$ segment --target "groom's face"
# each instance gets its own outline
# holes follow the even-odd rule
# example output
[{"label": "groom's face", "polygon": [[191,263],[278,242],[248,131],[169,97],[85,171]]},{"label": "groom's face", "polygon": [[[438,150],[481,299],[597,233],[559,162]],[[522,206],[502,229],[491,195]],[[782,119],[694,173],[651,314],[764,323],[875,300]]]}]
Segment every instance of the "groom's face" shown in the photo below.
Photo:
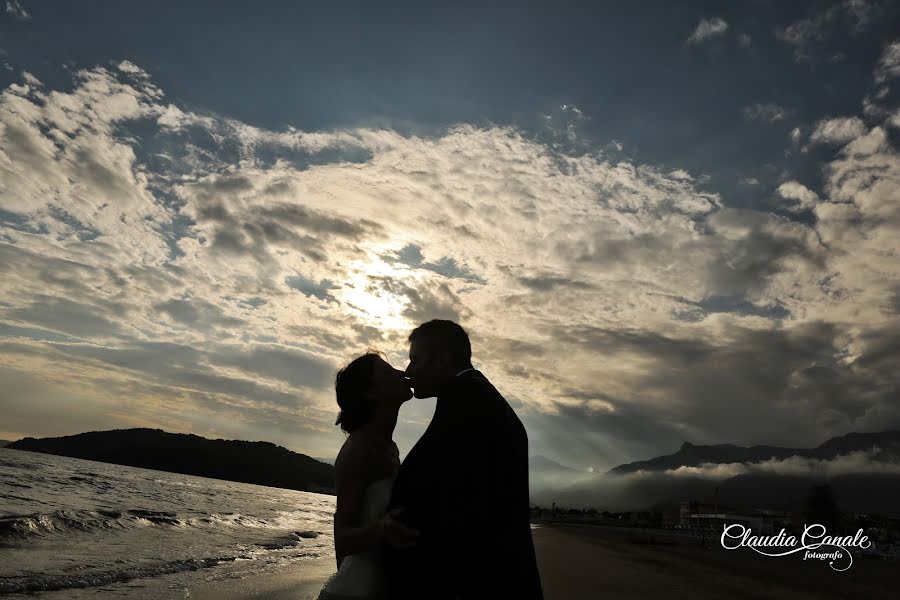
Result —
[{"label": "groom's face", "polygon": [[409,355],[410,363],[405,372],[416,398],[427,398],[436,396],[447,377],[447,358],[446,353],[434,352],[421,340],[413,340],[410,346]]}]

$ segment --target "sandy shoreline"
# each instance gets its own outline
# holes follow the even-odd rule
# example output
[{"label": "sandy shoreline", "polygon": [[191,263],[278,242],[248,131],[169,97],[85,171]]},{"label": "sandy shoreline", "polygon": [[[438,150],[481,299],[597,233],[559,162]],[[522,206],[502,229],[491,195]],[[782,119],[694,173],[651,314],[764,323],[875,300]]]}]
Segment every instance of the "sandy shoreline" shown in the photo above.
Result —
[{"label": "sandy shoreline", "polygon": [[226,579],[199,583],[186,589],[183,597],[195,600],[236,600],[246,598],[256,600],[315,600],[324,584],[336,568],[334,557],[330,556],[308,562],[296,563],[288,569],[262,572],[256,575],[239,579]]},{"label": "sandy shoreline", "polygon": [[[674,598],[769,599],[797,600],[843,598],[895,598],[897,563],[857,556],[851,569],[845,572],[835,572],[824,562],[803,560],[799,555],[779,558],[761,556],[749,550],[728,551],[721,548],[716,540],[705,547],[696,540],[613,527],[545,526],[532,530],[545,600],[593,600],[604,597],[628,599]],[[266,573],[239,580],[214,582],[189,589],[185,597],[202,600],[249,598],[260,600],[314,600],[324,583],[334,570],[333,556],[284,571]]]}]

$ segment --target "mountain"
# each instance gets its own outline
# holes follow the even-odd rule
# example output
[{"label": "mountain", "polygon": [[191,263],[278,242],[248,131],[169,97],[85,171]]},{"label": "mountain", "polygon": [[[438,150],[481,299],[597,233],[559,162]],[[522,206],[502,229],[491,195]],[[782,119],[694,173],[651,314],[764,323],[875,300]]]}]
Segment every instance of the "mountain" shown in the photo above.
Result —
[{"label": "mountain", "polygon": [[[677,453],[619,466],[604,474],[588,474],[568,469],[551,461],[538,460],[531,470],[531,501],[536,504],[575,507],[591,507],[616,511],[642,510],[661,505],[677,505],[680,501],[692,500],[740,509],[770,508],[797,512],[803,511],[813,486],[828,482],[840,510],[848,513],[862,513],[900,516],[900,430],[876,433],[853,433],[833,438],[811,449],[764,446],[744,447],[728,444],[706,446],[684,443]],[[739,468],[706,469],[702,472],[675,471],[680,466],[698,466],[702,464],[757,463],[773,458],[782,459],[797,457],[827,461],[859,451],[868,452],[864,461],[841,459],[842,468],[829,471],[817,468],[807,469],[803,460],[781,471],[760,469],[749,471]]]},{"label": "mountain", "polygon": [[756,463],[772,459],[783,460],[794,456],[822,460],[830,460],[838,456],[857,451],[868,451],[878,447],[878,453],[873,456],[874,460],[893,461],[900,459],[900,431],[887,431],[876,433],[852,433],[830,439],[815,448],[809,449],[762,446],[743,447],[729,444],[711,445],[695,445],[685,441],[677,453],[621,465],[610,470],[609,474],[625,474],[640,471],[663,471],[672,470],[682,467],[695,467],[707,463],[719,464],[738,463]]},{"label": "mountain", "polygon": [[10,441],[6,440],[0,440],[0,448],[4,447],[11,443]]},{"label": "mountain", "polygon": [[110,463],[297,490],[334,494],[334,470],[333,466],[268,442],[255,442],[217,439],[213,440],[190,434],[169,433],[158,429],[138,428],[84,433],[70,436],[37,439],[28,437],[8,444],[7,448],[72,457]]},{"label": "mountain", "polygon": [[335,458],[313,457],[311,457],[318,461],[326,464],[333,465],[334,465],[335,461]]},{"label": "mountain", "polygon": [[671,505],[690,500],[696,500],[708,505],[717,505],[731,509],[775,509],[803,512],[813,486],[829,483],[840,511],[851,514],[855,513],[876,514],[900,518],[900,474],[855,473],[836,475],[826,479],[813,475],[787,475],[771,473],[746,473],[719,480],[696,476],[677,476],[659,471],[641,473],[640,477],[632,474],[622,476],[602,475],[566,486],[533,490],[531,496],[531,502],[546,506],[553,502],[561,506],[617,511],[646,510],[658,505]]}]

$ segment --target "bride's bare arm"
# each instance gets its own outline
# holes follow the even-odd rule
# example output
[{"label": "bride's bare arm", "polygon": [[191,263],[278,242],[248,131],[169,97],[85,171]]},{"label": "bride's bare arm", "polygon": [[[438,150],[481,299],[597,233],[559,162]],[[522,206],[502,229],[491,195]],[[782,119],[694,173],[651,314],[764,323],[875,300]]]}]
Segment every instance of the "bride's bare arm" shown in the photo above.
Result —
[{"label": "bride's bare arm", "polygon": [[381,542],[386,541],[394,545],[410,543],[418,533],[411,529],[405,527],[392,518],[394,511],[368,525],[358,526],[365,488],[369,482],[368,448],[363,444],[358,444],[351,435],[346,441],[335,462],[337,505],[334,517],[334,534],[336,557],[338,568],[346,556],[366,551]]},{"label": "bride's bare arm", "polygon": [[351,435],[345,442],[335,462],[336,511],[334,515],[334,542],[338,569],[345,556],[363,551],[375,542],[374,536],[376,532],[372,527],[356,527],[362,504],[362,498],[366,483],[366,456],[362,448]]},{"label": "bride's bare arm", "polygon": [[344,444],[335,462],[335,471],[337,500],[334,518],[334,534],[336,557],[338,568],[346,556],[366,551],[381,541],[383,533],[383,526],[380,520],[360,527],[359,518],[362,510],[363,496],[370,477],[369,448],[351,435]]}]

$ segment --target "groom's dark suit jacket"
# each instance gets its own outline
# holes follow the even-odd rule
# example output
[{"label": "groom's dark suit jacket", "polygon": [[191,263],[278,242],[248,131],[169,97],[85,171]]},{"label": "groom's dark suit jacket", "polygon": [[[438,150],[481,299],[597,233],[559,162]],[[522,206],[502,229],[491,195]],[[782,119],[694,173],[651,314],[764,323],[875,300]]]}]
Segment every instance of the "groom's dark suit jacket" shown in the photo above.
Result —
[{"label": "groom's dark suit jacket", "polygon": [[393,488],[390,508],[406,508],[398,520],[422,532],[413,548],[402,550],[385,547],[389,600],[498,599],[534,600],[543,598],[530,529],[529,505],[527,434],[519,419],[504,398],[480,372],[472,370],[457,376],[439,393],[434,416],[426,431],[404,460]]}]

